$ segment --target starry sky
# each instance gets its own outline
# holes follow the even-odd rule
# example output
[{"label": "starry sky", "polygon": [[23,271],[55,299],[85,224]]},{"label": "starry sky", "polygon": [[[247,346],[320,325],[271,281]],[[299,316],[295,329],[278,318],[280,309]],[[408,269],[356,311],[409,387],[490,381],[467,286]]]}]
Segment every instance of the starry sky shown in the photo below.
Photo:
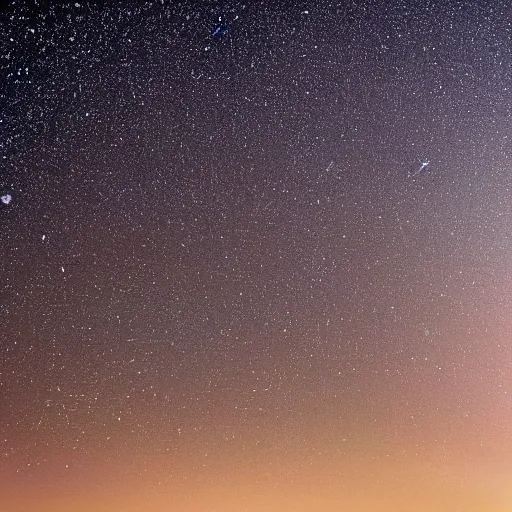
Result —
[{"label": "starry sky", "polygon": [[503,512],[512,510],[512,7],[508,1],[263,1],[259,2],[138,0],[98,2],[12,2],[0,11],[0,503],[5,512],[217,511]]}]

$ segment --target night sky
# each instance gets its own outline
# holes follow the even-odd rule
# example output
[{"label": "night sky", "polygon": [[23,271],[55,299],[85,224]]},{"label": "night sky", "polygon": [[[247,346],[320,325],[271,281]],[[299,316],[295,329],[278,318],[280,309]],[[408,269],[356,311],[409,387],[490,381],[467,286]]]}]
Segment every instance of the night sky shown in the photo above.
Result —
[{"label": "night sky", "polygon": [[253,2],[109,1],[104,6],[80,0],[75,3],[15,1],[0,11],[0,502],[1,512],[262,512],[432,512],[511,512],[512,504],[512,5],[507,1],[271,1]]}]

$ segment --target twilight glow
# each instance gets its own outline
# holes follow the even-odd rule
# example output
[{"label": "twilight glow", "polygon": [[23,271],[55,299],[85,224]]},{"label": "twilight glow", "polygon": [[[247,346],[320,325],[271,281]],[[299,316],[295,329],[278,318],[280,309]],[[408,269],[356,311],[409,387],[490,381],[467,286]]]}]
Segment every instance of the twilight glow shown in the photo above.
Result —
[{"label": "twilight glow", "polygon": [[2,232],[0,263],[0,510],[7,512],[241,512],[454,512],[508,512],[512,511],[512,57],[510,41],[510,7],[507,2],[319,1],[283,2],[126,1],[100,6],[95,2],[13,2],[0,13],[1,113],[0,225]]}]

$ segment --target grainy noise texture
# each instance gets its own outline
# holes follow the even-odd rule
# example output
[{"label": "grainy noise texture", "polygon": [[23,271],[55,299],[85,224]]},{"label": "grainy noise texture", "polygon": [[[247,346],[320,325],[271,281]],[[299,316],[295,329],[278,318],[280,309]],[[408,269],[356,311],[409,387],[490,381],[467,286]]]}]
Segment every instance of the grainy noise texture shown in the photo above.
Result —
[{"label": "grainy noise texture", "polygon": [[231,512],[454,512],[510,512],[512,506],[512,9],[509,1],[202,1],[134,0],[11,3],[0,11],[0,507],[4,512]]}]

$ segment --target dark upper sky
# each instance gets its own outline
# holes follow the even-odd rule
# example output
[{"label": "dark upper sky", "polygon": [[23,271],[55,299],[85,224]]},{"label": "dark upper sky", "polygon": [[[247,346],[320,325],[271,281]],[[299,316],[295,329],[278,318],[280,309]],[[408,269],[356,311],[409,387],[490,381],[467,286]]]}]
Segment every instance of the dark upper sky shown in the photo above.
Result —
[{"label": "dark upper sky", "polygon": [[102,8],[90,2],[13,2],[0,13],[0,227],[0,493],[9,511],[187,510],[194,511],[265,510],[442,511],[506,512],[512,505],[512,168],[512,9],[509,2],[319,2],[170,2],[166,0],[109,2]]}]

